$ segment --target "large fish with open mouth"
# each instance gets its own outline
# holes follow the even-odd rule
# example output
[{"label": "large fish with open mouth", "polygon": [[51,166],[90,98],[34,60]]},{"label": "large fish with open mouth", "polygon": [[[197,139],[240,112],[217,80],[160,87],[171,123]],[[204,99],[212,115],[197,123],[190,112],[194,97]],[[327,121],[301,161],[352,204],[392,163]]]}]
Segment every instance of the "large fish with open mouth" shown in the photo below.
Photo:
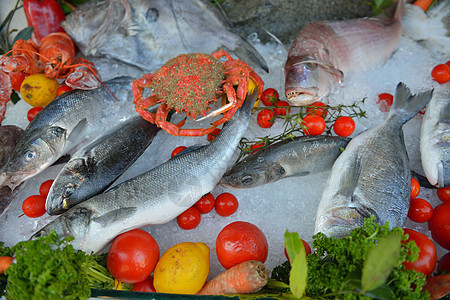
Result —
[{"label": "large fish with open mouth", "polygon": [[325,97],[336,84],[344,80],[344,75],[350,72],[367,70],[386,61],[392,54],[396,48],[402,33],[401,21],[403,0],[399,0],[392,22],[386,23],[374,18],[365,18],[332,22],[314,22],[304,27],[298,35],[291,46],[285,66],[285,94],[289,103],[296,106],[308,105]]},{"label": "large fish with open mouth", "polygon": [[230,30],[221,14],[213,4],[205,0],[108,0],[104,1],[89,1],[79,6],[67,16],[62,25],[84,55],[99,56],[106,56],[138,67],[147,72],[153,72],[160,68],[166,61],[180,54],[201,52],[210,53],[222,48],[235,55],[254,67],[259,66],[268,72],[267,64],[264,59],[250,43]]},{"label": "large fish with open mouth", "polygon": [[429,183],[439,188],[450,186],[450,83],[440,85],[435,91],[433,97],[427,107],[422,121],[420,143],[420,147],[422,166]]},{"label": "large fish with open mouth", "polygon": [[[0,175],[0,183],[13,189],[24,181],[38,174],[56,161],[70,150],[84,141],[89,136],[93,137],[103,133],[112,124],[118,124],[137,114],[132,103],[131,78],[124,77],[115,79],[105,83],[109,87],[110,91],[103,87],[93,90],[74,90],[66,93],[56,98],[41,111],[28,125],[13,151],[8,164]],[[111,91],[117,98],[112,97]]]},{"label": "large fish with open mouth", "polygon": [[207,145],[181,153],[164,163],[142,174],[128,180],[107,191],[77,205],[61,215],[35,234],[32,238],[47,234],[53,229],[61,238],[71,236],[75,237],[72,243],[74,248],[89,252],[97,252],[109,243],[115,236],[126,231],[147,225],[162,224],[172,220],[195,203],[200,197],[214,189],[225,172],[241,138],[247,129],[252,108],[257,96],[256,88],[247,98],[242,106],[230,120],[226,122],[220,133],[213,142]]},{"label": "large fish with open mouth", "polygon": [[405,123],[416,115],[430,100],[432,96],[432,90],[412,95],[408,87],[401,82],[396,88],[395,97],[389,115],[381,124],[360,134],[351,140],[344,151],[338,158],[333,166],[321,198],[317,212],[315,224],[315,233],[321,232],[328,236],[341,237],[346,235],[354,228],[363,226],[364,218],[374,215],[377,223],[382,224],[389,222],[391,227],[404,226],[410,202],[410,166],[404,141],[402,128]]},{"label": "large fish with open mouth", "polygon": [[245,158],[236,164],[228,171],[224,175],[221,180],[221,185],[230,188],[251,188],[277,181],[284,178],[295,176],[304,176],[330,170],[337,157],[338,157],[351,139],[333,136],[300,136],[293,139],[289,139],[273,144],[254,153]]}]

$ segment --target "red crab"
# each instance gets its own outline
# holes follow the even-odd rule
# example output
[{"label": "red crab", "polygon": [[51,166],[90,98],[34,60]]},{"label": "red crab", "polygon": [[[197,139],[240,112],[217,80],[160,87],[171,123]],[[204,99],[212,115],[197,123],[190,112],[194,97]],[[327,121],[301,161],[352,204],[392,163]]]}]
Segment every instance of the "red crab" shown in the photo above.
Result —
[{"label": "red crab", "polygon": [[[252,68],[242,61],[233,59],[230,54],[221,49],[209,55],[201,53],[182,54],[170,60],[156,72],[144,75],[141,79],[133,80],[132,88],[136,110],[144,119],[158,126],[172,135],[179,136],[201,136],[210,133],[219,125],[229,120],[242,105],[246,97],[250,78],[258,87],[258,99],[263,90],[264,83]],[[175,109],[177,113],[184,112],[187,117],[194,119],[199,115],[205,116],[199,120],[215,116],[223,113],[223,117],[212,123],[212,127],[206,128],[182,129],[185,120],[176,125],[167,121],[168,114],[171,109]],[[226,93],[228,103],[218,109],[206,114],[210,109],[209,104]],[[143,99],[144,88],[152,88],[154,94]],[[154,114],[146,109],[158,103],[162,103]],[[219,61],[222,57],[226,58],[224,62]]]}]

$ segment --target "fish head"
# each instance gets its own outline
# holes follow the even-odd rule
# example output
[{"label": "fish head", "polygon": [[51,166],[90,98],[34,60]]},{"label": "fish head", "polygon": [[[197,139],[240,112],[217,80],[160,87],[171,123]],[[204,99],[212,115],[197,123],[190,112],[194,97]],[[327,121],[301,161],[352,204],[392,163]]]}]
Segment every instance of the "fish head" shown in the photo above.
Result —
[{"label": "fish head", "polygon": [[11,155],[9,163],[2,174],[0,175],[2,183],[9,186],[12,190],[27,179],[36,175],[49,166],[58,159],[65,145],[66,137],[66,130],[56,126],[43,129],[39,129],[24,136],[19,142]]}]

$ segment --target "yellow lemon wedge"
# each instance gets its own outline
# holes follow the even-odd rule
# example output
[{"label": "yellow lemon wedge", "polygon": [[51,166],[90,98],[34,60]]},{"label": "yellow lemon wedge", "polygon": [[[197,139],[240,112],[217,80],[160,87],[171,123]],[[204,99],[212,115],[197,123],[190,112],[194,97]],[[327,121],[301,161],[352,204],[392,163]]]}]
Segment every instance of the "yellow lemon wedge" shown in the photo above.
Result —
[{"label": "yellow lemon wedge", "polygon": [[35,107],[40,106],[44,107],[50,103],[57,95],[57,91],[59,87],[59,84],[56,79],[52,79],[48,78],[42,73],[32,74],[23,80],[20,89],[20,93],[25,102]]}]

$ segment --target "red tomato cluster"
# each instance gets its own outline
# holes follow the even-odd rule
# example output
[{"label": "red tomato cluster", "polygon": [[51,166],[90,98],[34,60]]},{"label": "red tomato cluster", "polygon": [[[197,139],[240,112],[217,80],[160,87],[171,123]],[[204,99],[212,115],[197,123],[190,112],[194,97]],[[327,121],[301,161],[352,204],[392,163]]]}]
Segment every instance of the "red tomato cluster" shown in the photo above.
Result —
[{"label": "red tomato cluster", "polygon": [[45,206],[46,198],[49,192],[50,188],[53,183],[53,180],[47,180],[40,185],[39,190],[40,195],[33,195],[26,198],[23,203],[22,206],[23,213],[27,216],[31,218],[36,218],[41,216],[45,214],[46,212]]},{"label": "red tomato cluster", "polygon": [[444,64],[439,64],[434,67],[431,73],[432,78],[436,81],[441,84],[448,82],[450,79],[450,61],[448,61]]}]

